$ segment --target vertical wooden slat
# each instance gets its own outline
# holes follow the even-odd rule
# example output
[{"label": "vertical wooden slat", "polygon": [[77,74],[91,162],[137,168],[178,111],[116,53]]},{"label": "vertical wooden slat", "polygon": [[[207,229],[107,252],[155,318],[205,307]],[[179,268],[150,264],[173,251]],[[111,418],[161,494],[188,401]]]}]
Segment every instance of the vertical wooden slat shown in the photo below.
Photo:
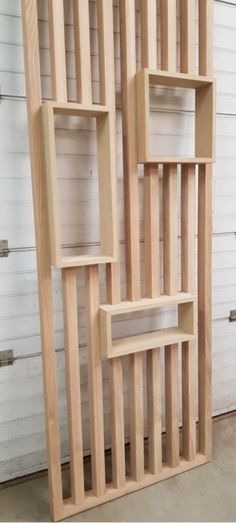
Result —
[{"label": "vertical wooden slat", "polygon": [[169,466],[174,467],[179,464],[179,421],[178,398],[178,344],[165,347],[165,393],[166,415],[166,461]]},{"label": "vertical wooden slat", "polygon": [[[177,290],[177,186],[177,178],[176,165],[165,165],[163,169],[163,244],[164,266],[164,294],[176,294]],[[166,419],[166,451],[167,463],[171,466],[176,466],[179,461],[179,424],[178,419],[179,415],[178,404],[178,344],[165,347],[165,397]]]},{"label": "vertical wooden slat", "polygon": [[161,61],[162,69],[168,70],[170,72],[176,72],[176,0],[161,0]]},{"label": "vertical wooden slat", "polygon": [[[212,434],[211,389],[211,347],[212,343],[211,322],[212,321],[211,306],[212,258],[212,247],[211,243],[212,233],[212,165],[201,165],[199,169],[198,194],[198,342],[199,364],[199,373],[198,377],[199,385],[199,448],[200,452],[204,453],[208,459],[211,459],[212,451]],[[213,0],[200,0],[199,5],[199,74],[211,76],[213,71]]]},{"label": "vertical wooden slat", "polygon": [[195,66],[195,33],[196,35],[195,28],[196,21],[195,18],[195,1],[184,0],[180,0],[180,68],[181,72],[186,73],[193,74]]},{"label": "vertical wooden slat", "polygon": [[[195,285],[195,190],[195,166],[186,165],[182,166],[181,193],[181,273],[182,291],[187,292],[194,293]],[[183,417],[183,454],[186,459],[191,460],[195,459],[196,451],[196,400],[195,396],[196,392],[195,375],[195,342],[184,342],[182,345],[182,395]]]},{"label": "vertical wooden slat", "polygon": [[139,240],[139,208],[138,204],[139,200],[138,189],[137,160],[136,125],[136,89],[135,80],[136,68],[135,35],[135,4],[134,0],[121,0],[120,5],[120,27],[121,49],[121,72],[122,94],[122,115],[123,137],[124,184],[125,212],[126,261],[126,269],[127,289],[128,299],[132,300],[136,300],[140,298],[140,263]]},{"label": "vertical wooden slat", "polygon": [[213,0],[199,0],[199,74],[204,75],[211,76],[213,72]]},{"label": "vertical wooden slat", "polygon": [[162,443],[161,420],[161,383],[160,348],[147,351],[147,383],[148,405],[148,433],[149,455],[149,469],[152,474],[157,474],[161,471],[162,465]]},{"label": "vertical wooden slat", "polygon": [[[144,165],[144,250],[145,272],[145,295],[149,297],[157,297],[160,293],[160,263],[159,240],[159,180],[158,165]],[[147,352],[146,356],[147,370],[147,390],[148,412],[148,426],[149,468],[154,475],[160,472],[162,463],[161,417],[160,388],[160,349],[158,348]],[[141,47],[142,67],[156,69],[157,67],[157,53],[156,0],[151,0],[148,2],[141,0]]]},{"label": "vertical wooden slat", "polygon": [[80,376],[79,346],[78,329],[77,306],[77,273],[76,268],[70,268],[62,272],[63,311],[64,319],[64,338],[65,352],[66,374],[67,386],[68,408],[69,441],[70,455],[71,494],[74,503],[78,504],[84,501],[84,481],[83,458],[82,430],[81,409]]},{"label": "vertical wooden slat", "polygon": [[140,6],[141,10],[141,49],[142,63],[142,67],[146,68],[157,69],[157,25],[156,4],[156,0],[149,0],[147,3],[146,0],[141,0]]},{"label": "vertical wooden slat", "polygon": [[144,476],[144,447],[143,418],[143,353],[137,353],[130,356],[130,459],[131,475],[137,482],[142,480]]},{"label": "vertical wooden slat", "polygon": [[[145,164],[144,169],[144,242],[145,276],[145,294],[149,297],[157,297],[160,293],[160,274],[159,251],[159,191],[158,166]],[[142,68],[157,69],[157,44],[156,21],[156,0],[151,0],[148,2],[141,0],[141,36]]]},{"label": "vertical wooden slat", "polygon": [[[84,495],[83,457],[82,436],[80,393],[80,372],[78,346],[77,296],[76,281],[76,269],[67,268],[62,270],[62,288],[63,304],[64,324],[65,358],[68,416],[68,424],[70,448],[70,461],[71,493],[75,504],[83,501]],[[67,102],[66,68],[65,55],[64,11],[62,1],[49,0],[48,8],[49,10],[49,29],[50,45],[51,77],[53,97],[59,102]]]},{"label": "vertical wooden slat", "polygon": [[[114,358],[109,361],[110,393],[110,422],[111,436],[112,458],[112,473],[113,485],[117,488],[122,488],[125,484],[125,453],[124,430],[124,415],[123,392],[123,375],[121,358]],[[114,127],[113,131],[115,135],[115,87],[114,64],[113,18],[113,6],[111,0],[98,0],[97,6],[98,28],[99,68],[100,103],[108,106],[113,113],[114,123]],[[111,304],[120,302],[120,267],[118,262],[106,265],[107,302]]]},{"label": "vertical wooden slat", "polygon": [[164,293],[169,295],[176,294],[177,290],[177,171],[175,163],[168,165],[164,165],[163,170],[163,244],[164,266]]},{"label": "vertical wooden slat", "polygon": [[105,467],[104,444],[104,428],[103,405],[102,365],[101,362],[100,337],[99,326],[99,282],[98,265],[86,267],[85,272],[86,300],[87,333],[88,353],[88,376],[89,398],[90,439],[92,470],[92,488],[96,496],[102,496],[105,491]]},{"label": "vertical wooden slat", "polygon": [[91,69],[90,46],[90,34],[89,11],[89,0],[73,0],[73,10],[74,30],[75,52],[76,78],[77,98],[77,102],[90,104],[92,101],[92,90]]},{"label": "vertical wooden slat", "polygon": [[27,100],[32,182],[34,206],[35,231],[37,251],[37,264],[39,293],[41,336],[45,409],[45,419],[47,435],[48,460],[50,501],[52,514],[55,519],[61,517],[62,505],[62,490],[60,456],[60,445],[57,402],[56,367],[55,346],[52,297],[52,278],[50,264],[49,231],[47,209],[45,209],[46,193],[46,188],[43,147],[43,142],[41,128],[40,108],[42,101],[40,74],[37,14],[37,0],[22,0],[22,11],[25,67]]},{"label": "vertical wooden slat", "polygon": [[[169,294],[175,294],[177,290],[177,272],[176,270],[177,260],[177,170],[176,165],[171,164],[163,166],[163,247],[164,269],[164,293]],[[177,466],[179,459],[179,428],[178,417],[179,413],[178,408],[178,344],[165,347],[165,401],[166,423],[166,455],[167,463],[171,466]],[[176,0],[161,0],[161,64],[162,68],[171,72],[176,72]]]},{"label": "vertical wooden slat", "polygon": [[[181,287],[183,292],[187,292],[194,293],[195,287],[195,180],[195,165],[182,165],[181,172]],[[195,382],[195,342],[186,342],[182,344],[182,397],[183,419],[183,454],[186,459],[193,460],[196,454],[196,412],[195,395],[196,391]],[[195,2],[190,2],[187,0],[180,0],[180,70],[185,73],[194,74],[195,62]]]},{"label": "vertical wooden slat", "polygon": [[[124,177],[125,221],[126,251],[126,271],[127,295],[129,300],[138,300],[140,296],[140,263],[139,240],[139,205],[137,161],[136,120],[136,93],[135,76],[136,72],[135,29],[135,0],[120,0],[120,28],[121,52],[122,109],[123,143]],[[130,359],[130,434],[131,456],[131,475],[136,481],[140,481],[144,475],[144,445],[143,422],[143,362],[141,354],[131,354]]]},{"label": "vertical wooden slat", "polygon": [[51,71],[52,93],[52,98],[57,101],[66,102],[67,100],[66,66],[65,43],[64,18],[64,13],[63,0],[48,0],[48,19],[49,33],[50,53]]}]

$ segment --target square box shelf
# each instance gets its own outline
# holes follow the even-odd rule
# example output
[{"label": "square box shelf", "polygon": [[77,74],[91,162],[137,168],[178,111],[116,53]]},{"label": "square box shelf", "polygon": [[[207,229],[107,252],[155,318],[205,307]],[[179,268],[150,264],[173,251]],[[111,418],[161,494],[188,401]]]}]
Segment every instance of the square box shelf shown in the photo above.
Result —
[{"label": "square box shelf", "polygon": [[[181,292],[173,296],[163,295],[157,298],[145,298],[134,302],[125,301],[118,304],[108,305],[100,305],[100,328],[102,357],[105,359],[129,354],[168,345],[194,340],[196,331],[196,312],[195,299],[194,295],[187,293]],[[176,327],[164,328],[150,332],[112,340],[112,317],[135,312],[140,312],[157,308],[164,308],[172,305],[176,305],[178,309],[178,324]]]},{"label": "square box shelf", "polygon": [[[188,74],[180,73],[171,73],[166,71],[162,71],[147,69],[141,69],[136,76],[137,98],[137,119],[138,123],[137,127],[138,149],[138,163],[192,163],[197,164],[214,163],[215,147],[215,81],[205,76],[192,76]],[[195,154],[194,158],[188,157],[163,157],[159,156],[155,157],[150,155],[150,108],[149,89],[150,85],[169,87],[179,87],[195,90]]]},{"label": "square box shelf", "polygon": [[[116,192],[115,153],[115,126],[113,114],[106,106],[98,105],[90,105],[86,106],[78,103],[60,103],[48,101],[42,105],[42,115],[45,158],[45,163],[47,186],[47,200],[49,216],[51,260],[52,265],[59,268],[112,262],[118,260],[118,240],[117,225]],[[61,245],[61,236],[59,214],[59,195],[57,178],[54,115],[91,117],[96,118],[97,146],[98,173],[99,193],[100,223],[101,251],[100,255],[90,255],[62,256]]]}]

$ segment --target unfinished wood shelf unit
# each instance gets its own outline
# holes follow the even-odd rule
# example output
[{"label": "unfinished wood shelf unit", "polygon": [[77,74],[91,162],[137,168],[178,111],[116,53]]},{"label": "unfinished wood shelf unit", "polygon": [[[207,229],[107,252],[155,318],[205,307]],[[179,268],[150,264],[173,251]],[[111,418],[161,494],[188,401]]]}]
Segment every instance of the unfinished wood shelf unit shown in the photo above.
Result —
[{"label": "unfinished wood shelf unit", "polygon": [[[167,71],[145,69],[140,70],[137,74],[137,124],[138,146],[138,159],[139,163],[177,163],[181,164],[185,163],[202,164],[210,163],[214,162],[215,124],[215,95],[214,80],[205,76],[195,76],[184,73],[171,73]],[[195,90],[195,154],[194,158],[186,157],[163,157],[161,156],[155,157],[150,154],[150,107],[149,92],[150,86],[175,87]]]},{"label": "unfinished wood shelf unit", "polygon": [[[179,293],[174,296],[163,295],[158,298],[144,298],[138,301],[122,302],[118,304],[100,306],[100,324],[101,342],[102,358],[110,358],[170,345],[174,343],[180,343],[194,340],[196,333],[195,297],[188,293]],[[169,307],[174,305],[178,308],[178,326],[160,329],[154,332],[144,333],[112,340],[112,319],[114,316],[117,318],[125,314]]]},{"label": "unfinished wood shelf unit", "polygon": [[[25,65],[39,293],[50,502],[52,518],[60,520],[203,464],[211,459],[212,445],[211,406],[211,291],[212,163],[214,156],[214,83],[212,77],[213,0],[198,0],[198,22],[199,36],[198,71],[196,71],[196,14],[194,0],[160,0],[161,42],[157,41],[157,0],[140,0],[141,41],[137,38],[136,0],[119,0],[120,41],[125,231],[127,301],[120,301],[120,266],[116,259],[118,252],[118,221],[116,217],[115,172],[115,72],[113,20],[117,13],[111,0],[97,0],[92,3],[97,16],[98,74],[96,69],[96,91],[99,95],[99,103],[93,104],[92,65],[90,27],[91,12],[88,0],[47,0],[52,101],[43,103],[41,82],[37,0],[22,0],[22,9]],[[56,172],[54,114],[86,115],[97,118],[97,125],[102,250],[101,257],[64,257],[61,252]],[[148,146],[149,82],[197,88],[197,133],[195,158],[150,158]],[[67,497],[63,496],[58,398],[52,275],[52,263],[61,269],[69,455],[69,481]],[[179,323],[173,330],[144,334],[127,339],[111,340],[111,322],[114,315],[172,305],[179,308]],[[79,270],[85,286],[85,319],[87,335],[87,357],[89,432],[91,459],[91,489],[85,489],[83,453],[84,421],[81,408],[80,351],[77,278]],[[70,1],[73,15],[70,31],[74,36],[75,60],[75,78],[70,77],[68,83],[66,57],[64,8],[68,8]],[[141,288],[139,188],[138,162],[144,163],[143,192],[144,220],[144,297]],[[177,163],[183,164],[180,169],[181,183],[181,293],[177,284],[177,236]],[[107,481],[107,464],[105,458],[105,430],[104,419],[109,415],[111,458],[111,481]],[[99,263],[106,263],[106,304],[100,304]],[[109,380],[109,413],[104,416],[103,365],[107,368]],[[124,410],[129,407],[129,464],[125,452],[125,421]],[[195,227],[198,231],[198,286],[195,290]],[[163,262],[160,252],[159,214],[163,207]],[[141,46],[141,70],[137,71],[137,41]],[[129,360],[128,379],[123,371],[123,355]],[[176,28],[180,16],[180,48],[176,43]],[[147,384],[147,414],[144,410],[144,379]],[[127,379],[129,398],[123,395],[123,382]],[[144,458],[144,440],[147,436],[148,463]],[[165,387],[164,408],[161,401],[161,380]],[[157,45],[160,45],[161,72],[157,63]],[[180,72],[176,71],[176,52],[180,53]],[[198,208],[195,214],[196,180],[198,184]],[[162,417],[165,423],[164,452],[162,437]],[[179,379],[179,361],[181,357],[182,373]],[[198,383],[195,383],[197,357]],[[163,196],[159,186],[162,180]],[[163,295],[161,292],[163,271]]]},{"label": "unfinished wood shelf unit", "polygon": [[[45,162],[47,182],[47,203],[49,211],[50,242],[51,252],[51,264],[59,268],[112,262],[117,261],[118,251],[116,202],[115,152],[114,124],[113,115],[106,106],[91,104],[64,103],[46,102],[42,105],[42,116],[44,140]],[[72,256],[62,256],[61,248],[60,229],[59,195],[57,178],[56,159],[56,151],[54,121],[54,115],[91,117],[96,118],[98,172],[100,215],[101,254],[97,256],[88,255]]]}]

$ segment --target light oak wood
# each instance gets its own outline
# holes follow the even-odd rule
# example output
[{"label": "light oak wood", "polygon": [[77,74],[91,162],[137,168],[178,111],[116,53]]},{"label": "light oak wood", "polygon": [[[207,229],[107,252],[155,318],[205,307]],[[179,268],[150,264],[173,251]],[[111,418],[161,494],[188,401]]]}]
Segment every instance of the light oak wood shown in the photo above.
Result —
[{"label": "light oak wood", "polygon": [[[182,291],[187,292],[194,292],[195,286],[195,193],[195,167],[187,165],[182,167],[181,180],[181,281]],[[195,346],[195,342],[184,342],[182,345],[182,398],[183,420],[183,453],[186,459],[193,460],[196,454],[196,394],[195,371],[196,359]]]},{"label": "light oak wood", "polygon": [[[138,163],[211,163],[214,161],[215,121],[215,85],[212,79],[202,76],[194,76],[188,73],[171,73],[168,71],[157,71],[147,68],[143,68],[138,72],[136,77],[137,91],[137,128],[138,150]],[[182,157],[170,157],[152,156],[150,152],[150,104],[149,89],[151,85],[158,85],[168,87],[175,87],[195,89],[195,153],[194,158]]]},{"label": "light oak wood", "polygon": [[[176,164],[163,165],[163,236],[164,292],[167,294],[175,294],[177,290],[177,273],[176,269],[177,253],[177,171]],[[166,432],[166,460],[169,465],[173,467],[177,466],[179,462],[179,409],[178,386],[178,345],[175,343],[169,346],[165,346],[165,410]],[[169,71],[175,75],[176,69],[176,0],[161,0],[161,65],[162,69],[167,70],[170,78]],[[160,78],[164,79],[164,75]]]},{"label": "light oak wood", "polygon": [[156,475],[145,472],[144,475],[143,480],[139,482],[134,481],[132,478],[128,478],[125,486],[121,489],[114,488],[112,484],[108,485],[104,496],[100,498],[94,496],[92,492],[88,490],[84,503],[77,506],[73,504],[71,500],[69,499],[65,501],[61,518],[66,518],[78,512],[81,512],[93,507],[130,493],[158,482],[164,480],[191,469],[207,463],[207,459],[203,454],[198,454],[195,460],[191,462],[181,459],[178,466],[174,468],[164,465],[161,472]]},{"label": "light oak wood", "polygon": [[[123,387],[123,375],[122,362],[121,358],[116,358],[109,361],[109,380],[110,402],[110,423],[111,439],[112,461],[112,476],[113,486],[118,489],[123,488],[126,480],[125,475],[125,452],[124,429],[124,410]],[[99,65],[100,87],[100,102],[108,105],[114,116],[114,138],[115,136],[115,88],[114,65],[114,50],[112,6],[112,2],[100,0],[97,5],[98,25]],[[120,302],[120,269],[119,262],[106,265],[107,302],[113,304]],[[118,218],[117,220],[117,230],[118,228]]]},{"label": "light oak wood", "polygon": [[[135,82],[136,64],[136,44],[135,21],[135,0],[120,0],[120,31],[121,53],[121,80],[123,148],[124,186],[126,255],[126,273],[127,297],[131,300],[138,300],[140,296],[140,274],[139,219],[139,200],[137,166],[136,115],[136,86]],[[132,476],[136,481],[143,477],[144,460],[143,451],[143,409],[140,398],[141,392],[136,388],[142,380],[143,364],[142,355],[133,353],[130,357],[130,437],[131,471]]]},{"label": "light oak wood", "polygon": [[132,478],[137,482],[143,481],[144,475],[144,434],[143,389],[143,353],[138,353],[136,354],[131,354],[130,359],[130,407],[131,411],[130,420],[130,473]]},{"label": "light oak wood", "polygon": [[70,268],[62,271],[63,314],[64,316],[64,338],[67,392],[68,414],[69,440],[70,462],[71,494],[75,504],[83,502],[84,498],[84,480],[83,457],[82,427],[81,410],[80,375],[79,348],[78,329],[77,306],[77,276],[75,268]]},{"label": "light oak wood", "polygon": [[199,75],[207,75],[211,76],[213,73],[213,0],[199,0]]},{"label": "light oak wood", "polygon": [[[212,234],[212,167],[207,165],[199,168],[198,193],[198,347],[199,369],[198,375],[199,393],[199,448],[204,452],[208,459],[211,459],[212,453],[212,435],[211,390],[212,386],[211,379],[211,352],[212,342],[211,323],[212,319],[211,312],[211,300],[212,258],[212,248],[210,239]],[[213,71],[213,0],[199,1],[199,73],[203,75],[211,75]]]},{"label": "light oak wood", "polygon": [[26,85],[31,167],[31,173],[33,194],[37,265],[39,289],[40,323],[44,390],[45,420],[47,435],[48,467],[49,481],[49,496],[52,515],[55,519],[59,519],[63,513],[60,456],[60,444],[58,418],[58,409],[56,375],[55,345],[52,294],[52,279],[49,255],[48,216],[45,208],[46,192],[46,183],[44,175],[44,165],[43,142],[41,128],[40,108],[42,101],[40,75],[39,46],[37,20],[37,5],[36,0],[22,0],[22,12]]},{"label": "light oak wood", "polygon": [[[182,290],[188,292],[194,292],[195,286],[195,189],[195,166],[186,164],[182,166],[181,173],[181,282]],[[182,452],[186,459],[193,460],[196,454],[196,398],[195,367],[196,363],[195,342],[184,342],[182,345],[182,425]],[[196,66],[195,53],[196,42],[194,37],[196,20],[195,3],[185,0],[181,0],[180,5],[180,68],[181,72],[193,74]],[[203,134],[200,126],[199,132]]]},{"label": "light oak wood", "polygon": [[105,466],[104,443],[104,429],[103,406],[102,365],[101,367],[100,346],[99,323],[99,287],[98,266],[88,266],[85,270],[86,302],[86,314],[88,354],[88,376],[89,398],[90,439],[91,452],[92,474],[92,485],[93,491],[96,496],[103,496],[105,493]]},{"label": "light oak wood", "polygon": [[[45,102],[42,107],[42,117],[44,136],[44,145],[46,169],[47,189],[47,200],[49,212],[50,239],[51,251],[51,264],[57,267],[62,267],[86,265],[93,265],[97,263],[104,263],[117,260],[118,252],[117,220],[116,199],[115,147],[114,138],[114,115],[105,107],[91,106],[91,110],[87,107],[83,108],[81,104],[70,103],[64,104],[49,102]],[[54,126],[54,114],[64,114],[80,116],[87,115],[92,117],[96,117],[97,131],[97,149],[99,192],[101,250],[101,256],[91,256],[87,255],[68,257],[62,256],[61,247],[59,196],[57,177],[56,160],[55,130]]]},{"label": "light oak wood", "polygon": [[176,68],[176,23],[177,19],[176,6],[176,0],[161,0],[160,4],[161,14],[161,60],[162,68],[170,71],[171,72],[175,72]]},{"label": "light oak wood", "polygon": [[165,415],[166,423],[166,461],[169,466],[174,467],[178,466],[179,462],[179,405],[178,374],[178,344],[173,344],[170,346],[166,346],[165,349],[165,407],[166,417]]},{"label": "light oak wood", "polygon": [[198,342],[199,364],[199,373],[198,377],[199,385],[199,448],[210,460],[212,453],[212,423],[211,400],[211,349],[212,343],[211,322],[212,318],[211,307],[212,256],[212,248],[211,244],[212,226],[212,171],[210,166],[201,166],[199,173],[199,184],[198,189],[199,193],[198,208]]},{"label": "light oak wood", "polygon": [[48,0],[48,19],[49,35],[50,55],[51,71],[52,93],[52,98],[62,102],[67,102],[67,92],[66,69],[65,37],[64,20],[64,7],[63,0]]},{"label": "light oak wood", "polygon": [[[144,167],[144,244],[145,250],[144,254],[145,268],[145,295],[151,297],[157,297],[160,293],[160,269],[159,236],[159,190],[158,167],[154,165],[148,165]],[[141,9],[141,45],[142,67],[157,68],[157,55],[156,0],[151,0],[148,2],[142,0],[140,5]]]},{"label": "light oak wood", "polygon": [[[199,1],[199,75],[194,76],[195,54],[195,20],[194,3],[180,0],[180,73],[176,73],[176,0],[161,0],[161,71],[157,71],[156,0],[141,1],[141,50],[142,70],[136,74],[135,25],[135,0],[120,0],[121,63],[125,211],[127,294],[128,301],[120,303],[120,269],[117,261],[118,251],[115,181],[115,95],[113,17],[111,0],[97,0],[97,11],[100,104],[92,104],[89,10],[87,0],[73,0],[77,98],[80,103],[67,103],[67,91],[63,0],[49,0],[49,28],[52,94],[54,101],[44,105],[45,150],[42,139],[40,114],[41,98],[36,0],[22,0],[27,90],[39,284],[46,421],[48,440],[49,474],[51,506],[54,519],[61,519],[197,466],[209,460],[211,456],[211,288],[210,284],[211,268],[211,207],[212,173],[209,163],[214,160],[214,137],[215,89],[212,77],[212,0]],[[62,257],[59,235],[54,238],[54,253],[62,270],[62,280],[70,453],[71,497],[63,502],[62,491],[57,403],[55,349],[49,243],[49,224],[60,233],[56,178],[48,183],[49,200],[55,200],[56,215],[45,210],[46,195],[44,153],[47,165],[56,173],[54,129],[54,114],[96,117],[101,146],[98,151],[101,225],[101,256]],[[149,157],[149,85],[195,89],[196,93],[196,140],[195,157]],[[76,269],[76,265],[85,265],[86,317],[88,348],[89,407],[92,464],[92,491],[84,492],[79,368]],[[178,306],[178,327],[112,340],[111,323],[114,315],[151,309],[166,306]],[[195,395],[194,386],[195,365],[194,344],[197,328],[194,286],[194,166],[199,163],[198,235],[199,385],[199,446],[201,454],[196,453]],[[106,485],[105,474],[102,370],[101,356],[105,352],[109,367],[112,460],[112,484]],[[144,190],[146,299],[140,297],[139,210],[137,162],[145,163]],[[131,476],[126,478],[124,444],[124,417],[122,357],[129,354]],[[164,296],[160,296],[158,204],[159,200],[158,163],[164,164],[163,183]],[[160,386],[161,381],[160,346],[165,346],[166,463],[162,463]],[[177,293],[177,214],[176,165],[184,164],[181,169],[181,293]],[[144,471],[143,353],[146,349],[147,375],[149,473]],[[179,456],[179,408],[178,343],[182,343],[183,459]],[[98,263],[106,263],[107,303],[100,308]],[[113,170],[110,178],[99,174],[109,171],[112,164]]]},{"label": "light oak wood", "polygon": [[163,246],[164,268],[164,292],[169,295],[176,294],[177,286],[177,269],[176,271],[177,263],[177,172],[175,164],[171,164],[170,166],[164,166],[163,171],[163,199],[164,203],[163,210]]},{"label": "light oak wood", "polygon": [[[175,296],[161,296],[155,299],[143,299],[136,302],[122,302],[119,304],[100,306],[100,327],[102,356],[105,358],[111,358],[150,349],[172,343],[176,343],[193,339],[196,331],[196,324],[194,299],[193,295],[183,293]],[[134,312],[138,312],[172,305],[178,305],[178,326],[169,328],[161,329],[157,331],[131,336],[127,338],[112,339],[112,317]]]},{"label": "light oak wood", "polygon": [[122,112],[123,146],[124,189],[125,211],[125,226],[126,248],[126,269],[127,291],[128,299],[135,300],[139,299],[140,295],[140,263],[139,240],[139,204],[137,166],[136,120],[136,93],[135,76],[136,72],[135,11],[135,0],[121,0],[120,5],[120,30],[121,52],[121,76]]},{"label": "light oak wood", "polygon": [[73,0],[73,11],[74,31],[75,53],[76,77],[77,97],[77,101],[84,104],[92,102],[92,92],[91,69],[90,43],[89,20],[89,4],[88,0]]},{"label": "light oak wood", "polygon": [[194,74],[196,62],[195,57],[196,41],[195,37],[196,13],[196,7],[194,1],[184,0],[180,0],[180,68],[181,72],[185,73]]},{"label": "light oak wood", "polygon": [[152,350],[147,352],[146,356],[147,374],[147,388],[148,410],[148,440],[149,462],[149,471],[155,475],[161,472],[162,466],[162,439],[161,416],[161,375],[160,352],[160,348],[155,348]]}]

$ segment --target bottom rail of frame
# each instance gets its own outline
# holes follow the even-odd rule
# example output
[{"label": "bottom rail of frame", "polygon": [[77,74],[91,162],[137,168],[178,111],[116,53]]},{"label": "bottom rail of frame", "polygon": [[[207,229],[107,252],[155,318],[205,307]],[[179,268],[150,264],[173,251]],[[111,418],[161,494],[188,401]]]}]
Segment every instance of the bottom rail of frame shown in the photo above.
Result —
[{"label": "bottom rail of frame", "polygon": [[179,465],[173,468],[165,465],[164,464],[162,470],[158,475],[154,475],[148,472],[145,472],[143,480],[139,482],[134,481],[132,478],[127,478],[124,488],[114,488],[112,483],[107,485],[104,495],[100,496],[95,496],[91,490],[85,493],[85,498],[82,503],[78,504],[73,503],[73,499],[69,498],[65,500],[61,506],[53,516],[55,521],[58,521],[94,507],[112,500],[135,491],[169,478],[176,475],[209,462],[209,458],[199,452],[194,460],[190,461],[180,458]]}]

